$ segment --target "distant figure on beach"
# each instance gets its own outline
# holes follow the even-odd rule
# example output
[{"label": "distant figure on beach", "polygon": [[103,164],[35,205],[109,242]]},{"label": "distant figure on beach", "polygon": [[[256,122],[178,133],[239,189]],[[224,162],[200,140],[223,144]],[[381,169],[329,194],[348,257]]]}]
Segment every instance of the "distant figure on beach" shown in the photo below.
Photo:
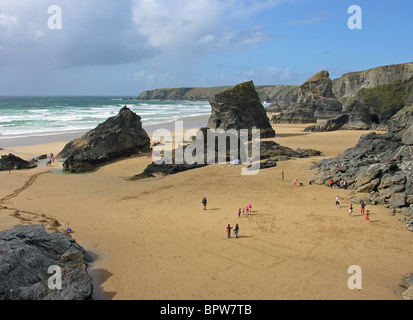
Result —
[{"label": "distant figure on beach", "polygon": [[329,186],[332,187],[333,187],[333,181],[331,178],[329,181]]},{"label": "distant figure on beach", "polygon": [[284,181],[285,175],[284,176],[284,171],[282,171],[281,176],[282,181]]},{"label": "distant figure on beach", "polygon": [[53,163],[54,163],[54,156],[52,152],[50,155],[50,162]]},{"label": "distant figure on beach", "polygon": [[51,167],[51,160],[48,160],[46,164],[46,167]]},{"label": "distant figure on beach", "polygon": [[340,204],[340,200],[339,195],[337,195],[335,204],[337,205],[335,206],[339,206]]},{"label": "distant figure on beach", "polygon": [[369,218],[370,212],[368,209],[366,212],[365,222],[368,222],[369,224],[370,220]]},{"label": "distant figure on beach", "polygon": [[11,168],[10,166],[9,168],[9,174],[10,174],[12,169]]},{"label": "distant figure on beach", "polygon": [[229,223],[226,229],[227,234],[227,238],[230,238],[231,236],[231,231],[232,227],[230,225]]},{"label": "distant figure on beach", "polygon": [[203,210],[206,210],[207,202],[207,200],[205,196],[202,200],[203,208]]},{"label": "distant figure on beach", "polygon": [[249,208],[249,212],[252,213],[252,206],[250,203],[248,207]]},{"label": "distant figure on beach", "polygon": [[353,207],[351,203],[349,210],[349,216],[351,216],[353,212]]},{"label": "distant figure on beach", "polygon": [[235,238],[238,238],[239,227],[237,223],[234,229],[234,232]]},{"label": "distant figure on beach", "polygon": [[241,208],[239,208],[238,213],[238,218],[240,218],[241,212]]},{"label": "distant figure on beach", "polygon": [[363,200],[361,203],[361,214],[363,215],[365,211],[365,204]]},{"label": "distant figure on beach", "polygon": [[298,181],[297,179],[295,180],[293,180],[292,185],[292,186],[296,186],[296,185]]},{"label": "distant figure on beach", "polygon": [[247,205],[246,210],[246,214],[249,214],[249,207]]}]

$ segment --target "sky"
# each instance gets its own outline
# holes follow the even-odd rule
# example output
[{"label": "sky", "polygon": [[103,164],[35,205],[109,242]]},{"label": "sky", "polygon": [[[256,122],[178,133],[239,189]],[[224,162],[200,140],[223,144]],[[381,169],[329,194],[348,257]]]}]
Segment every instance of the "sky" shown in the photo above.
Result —
[{"label": "sky", "polygon": [[[0,95],[72,95],[137,97],[142,91],[163,88],[229,86],[251,80],[257,85],[272,85],[301,84],[318,71],[327,70],[333,80],[346,73],[386,65],[413,62],[413,42],[411,38],[413,27],[413,1],[407,0],[382,1],[378,0],[212,0],[0,0]],[[354,5],[358,6],[357,11],[349,10]]]}]

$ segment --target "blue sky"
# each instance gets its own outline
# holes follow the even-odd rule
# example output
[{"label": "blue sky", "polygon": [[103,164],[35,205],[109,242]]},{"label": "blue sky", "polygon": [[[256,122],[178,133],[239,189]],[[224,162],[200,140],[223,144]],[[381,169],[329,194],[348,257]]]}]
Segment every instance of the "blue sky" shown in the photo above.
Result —
[{"label": "blue sky", "polygon": [[[413,62],[413,43],[410,39],[413,29],[413,1],[399,0],[388,1],[356,0],[231,0],[225,1],[209,0],[0,0],[0,95],[114,95],[132,97],[145,90],[170,87],[187,87],[233,85],[251,79],[257,85],[301,84],[319,70],[328,70],[333,80],[345,73],[385,65]],[[362,10],[362,30],[352,30],[347,26],[350,15],[347,8],[357,4]],[[47,11],[53,4],[61,9],[61,29],[50,28],[50,21],[54,24],[55,11]]]}]

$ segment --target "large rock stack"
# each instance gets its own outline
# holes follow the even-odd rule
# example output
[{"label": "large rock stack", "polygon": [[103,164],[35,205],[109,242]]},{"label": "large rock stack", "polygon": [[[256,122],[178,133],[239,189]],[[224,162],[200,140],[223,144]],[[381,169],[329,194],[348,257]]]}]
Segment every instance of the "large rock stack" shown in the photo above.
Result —
[{"label": "large rock stack", "polygon": [[271,120],[275,123],[315,123],[319,119],[326,119],[333,118],[341,114],[342,110],[342,106],[338,99],[334,95],[332,89],[332,81],[327,71],[321,71],[309,79],[297,89],[297,102],[287,108],[287,110]]},{"label": "large rock stack", "polygon": [[89,132],[79,139],[69,142],[62,151],[58,154],[57,158],[65,159],[63,166],[65,171],[69,171],[75,173],[87,172],[105,164],[127,157],[138,154],[140,152],[150,152],[150,139],[146,132],[142,127],[141,117],[137,115],[125,106],[120,111],[118,115],[110,118]]},{"label": "large rock stack", "polygon": [[[72,238],[62,233],[48,233],[40,224],[31,226],[18,226],[12,230],[0,232],[0,300],[85,300],[91,298],[93,289],[91,276],[87,273],[87,264],[93,260]],[[56,287],[58,279],[55,269],[48,269],[57,265],[60,269],[61,287]]]},{"label": "large rock stack", "polygon": [[413,107],[406,107],[389,120],[389,133],[383,134],[371,133],[362,137],[355,147],[345,151],[337,158],[323,160],[312,167],[316,170],[316,176],[309,182],[315,184],[328,184],[331,179],[335,185],[339,185],[340,181],[345,181],[348,189],[370,194],[371,204],[386,204],[394,208],[402,208],[401,211],[408,215],[413,215]]},{"label": "large rock stack", "polygon": [[207,126],[211,129],[221,129],[225,131],[232,129],[238,130],[247,129],[251,132],[252,129],[260,129],[260,138],[271,138],[275,137],[275,132],[270,123],[268,117],[264,108],[255,89],[253,81],[242,83],[217,95],[209,101],[212,108],[212,113]]}]

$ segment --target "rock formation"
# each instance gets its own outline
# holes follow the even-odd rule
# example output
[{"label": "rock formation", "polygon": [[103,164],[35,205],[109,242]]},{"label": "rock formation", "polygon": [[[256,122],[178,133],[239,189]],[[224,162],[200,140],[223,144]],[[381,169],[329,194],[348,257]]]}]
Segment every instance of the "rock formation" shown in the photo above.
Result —
[{"label": "rock formation", "polygon": [[56,158],[65,159],[63,166],[65,171],[69,171],[74,173],[87,172],[110,162],[134,155],[140,152],[150,152],[150,139],[146,132],[142,127],[141,118],[125,106],[120,111],[118,115],[110,118],[87,133],[79,139],[69,142]]},{"label": "rock formation", "polygon": [[212,129],[221,129],[225,131],[232,129],[238,130],[247,129],[251,132],[251,129],[260,129],[261,138],[270,138],[275,137],[275,132],[270,123],[265,110],[261,103],[252,81],[243,83],[239,84],[215,96],[210,102],[212,109],[212,113],[207,126]]},{"label": "rock formation", "polygon": [[0,161],[0,171],[16,170],[27,169],[31,169],[37,167],[36,161],[27,161],[20,158],[12,154],[8,154],[10,155],[5,155],[1,156]]},{"label": "rock formation", "polygon": [[[70,237],[62,233],[48,233],[41,225],[33,225],[29,226],[19,226],[11,230],[0,232],[0,300],[85,300],[91,298],[93,289],[91,276],[87,273],[87,264],[92,261],[91,257]],[[58,266],[61,270],[61,289],[49,289],[49,280],[56,272],[49,273],[50,266]]]},{"label": "rock formation", "polygon": [[297,102],[291,105],[277,118],[272,119],[273,122],[278,123],[313,123],[320,119],[334,118],[342,113],[342,106],[338,99],[334,95],[332,91],[332,81],[327,71],[321,71],[309,79],[297,89]]},{"label": "rock formation", "polygon": [[[141,173],[132,177],[131,180],[137,180],[154,177],[157,175],[169,175],[206,166],[209,164],[219,163],[221,155],[224,162],[233,164],[234,160],[245,159],[245,152],[248,152],[248,156],[252,157],[251,151],[253,142],[248,142],[248,149],[247,151],[238,136],[228,134],[216,133],[210,133],[212,137],[212,141],[207,140],[208,134],[208,128],[203,128],[199,130],[195,141],[189,145],[181,147],[172,151],[168,156],[163,155],[166,163],[157,164],[153,162]],[[276,166],[278,161],[283,161],[295,158],[302,158],[322,155],[320,151],[309,149],[302,149],[293,150],[287,147],[282,146],[272,140],[267,141],[259,141],[259,149],[258,159],[260,162],[260,169],[270,168]],[[184,159],[183,155],[186,151],[188,147],[193,157],[199,156],[199,154],[192,154],[193,151],[197,152],[202,151],[199,160],[195,159],[189,163]],[[217,138],[224,142],[222,147],[215,143]],[[231,139],[238,149],[238,152],[231,152],[235,146],[231,144]],[[183,163],[176,163],[176,158],[183,159]],[[207,152],[210,148],[210,154]]]},{"label": "rock formation", "polygon": [[401,208],[402,212],[408,215],[413,215],[413,107],[406,107],[390,119],[389,126],[389,132],[385,134],[371,133],[362,137],[356,146],[344,152],[336,158],[324,160],[316,164],[311,168],[316,170],[316,176],[309,181],[314,184],[327,184],[331,180],[338,185],[340,181],[345,181],[348,189],[370,194],[372,204],[386,204],[393,208]]}]

